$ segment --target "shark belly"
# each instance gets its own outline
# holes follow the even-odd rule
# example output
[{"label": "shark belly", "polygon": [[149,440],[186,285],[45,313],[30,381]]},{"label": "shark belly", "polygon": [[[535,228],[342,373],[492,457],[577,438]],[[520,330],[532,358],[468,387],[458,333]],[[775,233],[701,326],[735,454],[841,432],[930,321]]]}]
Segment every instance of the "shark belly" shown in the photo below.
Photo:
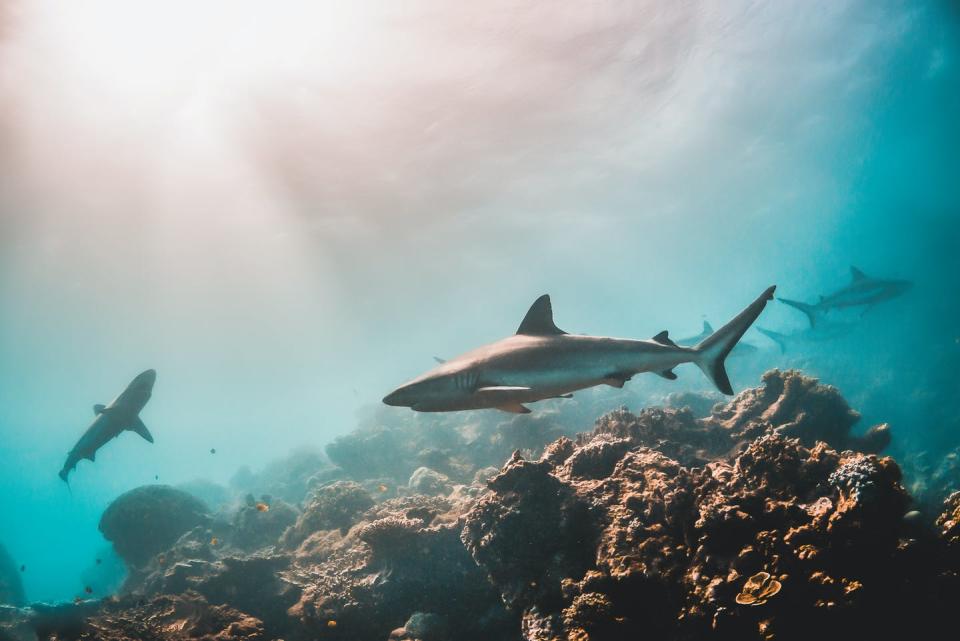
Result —
[{"label": "shark belly", "polygon": [[[666,370],[690,359],[683,348],[676,348],[640,341],[572,336],[564,336],[547,341],[541,348],[520,354],[511,354],[500,363],[495,359],[488,363],[489,371],[485,378],[500,386],[518,388],[509,394],[509,401],[519,403],[532,402],[560,396],[603,384],[620,386],[632,376],[641,372]],[[475,401],[483,407],[497,407],[496,401],[490,398]]]}]

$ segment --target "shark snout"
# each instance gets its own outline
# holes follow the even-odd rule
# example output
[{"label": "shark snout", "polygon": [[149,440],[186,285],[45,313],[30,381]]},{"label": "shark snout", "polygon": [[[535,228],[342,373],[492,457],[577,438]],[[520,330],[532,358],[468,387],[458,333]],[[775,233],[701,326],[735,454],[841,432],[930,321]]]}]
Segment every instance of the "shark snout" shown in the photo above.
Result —
[{"label": "shark snout", "polygon": [[409,398],[409,395],[404,387],[400,387],[385,396],[382,400],[383,403],[390,406],[405,407],[412,405],[412,403]]}]

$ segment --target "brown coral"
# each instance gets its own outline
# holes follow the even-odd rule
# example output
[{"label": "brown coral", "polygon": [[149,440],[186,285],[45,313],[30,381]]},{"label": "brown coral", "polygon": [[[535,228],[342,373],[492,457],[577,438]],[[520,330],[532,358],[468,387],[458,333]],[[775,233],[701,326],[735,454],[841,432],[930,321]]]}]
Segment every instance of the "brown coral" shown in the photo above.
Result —
[{"label": "brown coral", "polygon": [[759,572],[747,579],[740,593],[735,597],[736,604],[757,606],[765,603],[772,597],[779,593],[781,589],[781,583],[766,572]]}]

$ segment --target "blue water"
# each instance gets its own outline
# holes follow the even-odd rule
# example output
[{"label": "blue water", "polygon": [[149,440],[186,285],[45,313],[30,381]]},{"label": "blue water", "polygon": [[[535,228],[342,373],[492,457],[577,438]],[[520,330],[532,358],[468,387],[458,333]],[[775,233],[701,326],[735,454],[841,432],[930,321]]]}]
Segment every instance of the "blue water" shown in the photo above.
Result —
[{"label": "blue water", "polygon": [[[19,565],[30,600],[70,600],[93,581],[102,592],[115,587],[119,572],[96,526],[104,507],[120,493],[146,483],[182,484],[202,477],[225,485],[242,465],[256,470],[300,447],[319,448],[373,414],[385,392],[444,358],[511,333],[535,297],[550,292],[558,325],[568,331],[643,338],[668,328],[674,337],[697,334],[704,318],[718,326],[772,283],[782,296],[811,301],[848,283],[851,264],[876,277],[910,279],[915,287],[903,297],[842,318],[855,329],[837,339],[781,351],[755,331],[744,337],[761,351],[729,368],[737,390],[754,385],[769,367],[799,367],[839,387],[868,424],[891,422],[896,458],[924,450],[934,456],[960,444],[957,373],[960,364],[960,16],[955,4],[863,1],[644,8],[621,2],[456,9],[434,1],[391,17],[387,33],[374,8],[325,46],[286,15],[266,25],[259,63],[230,65],[215,22],[201,24],[188,66],[167,65],[122,13],[95,12],[72,24],[44,9],[22,9],[0,32],[0,540]],[[92,405],[109,402],[136,373],[150,366],[159,372],[153,398],[142,414],[157,442],[126,433],[78,468],[68,487],[56,476],[68,451],[93,418]],[[687,365],[672,384],[649,376],[608,397],[636,408],[674,391],[709,389],[701,373]],[[774,302],[757,324],[783,333],[804,329],[803,315]],[[117,30],[128,38],[93,46],[88,38]],[[410,410],[377,409],[386,421]]]}]

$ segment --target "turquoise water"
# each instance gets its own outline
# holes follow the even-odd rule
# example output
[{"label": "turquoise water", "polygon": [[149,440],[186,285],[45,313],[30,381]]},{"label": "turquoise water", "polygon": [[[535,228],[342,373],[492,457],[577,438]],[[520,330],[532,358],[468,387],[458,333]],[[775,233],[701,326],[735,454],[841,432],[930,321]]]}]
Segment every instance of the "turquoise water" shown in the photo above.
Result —
[{"label": "turquoise water", "polygon": [[[895,457],[923,451],[936,455],[960,444],[956,372],[960,363],[960,151],[960,19],[955,3],[784,3],[636,9],[616,1],[549,9],[535,3],[459,11],[430,2],[396,15],[374,5],[361,16],[335,16],[349,24],[344,36],[328,25],[319,41],[291,13],[268,23],[257,64],[227,63],[237,43],[217,40],[218,28],[201,13],[187,54],[152,51],[124,12],[59,17],[42,8],[17,10],[0,33],[0,539],[16,561],[30,600],[69,600],[93,582],[99,592],[115,588],[118,572],[96,527],[104,507],[120,493],[146,483],[183,484],[202,477],[225,485],[242,465],[257,470],[295,449],[321,447],[362,420],[392,420],[410,410],[380,407],[383,394],[444,358],[509,334],[537,295],[551,293],[557,324],[567,331],[644,338],[668,328],[674,337],[697,334],[705,318],[717,327],[772,283],[784,297],[812,301],[847,284],[851,264],[876,277],[909,279],[915,287],[901,298],[836,318],[852,327],[844,336],[780,350],[755,330],[744,337],[760,351],[730,364],[735,389],[752,386],[769,367],[799,367],[839,387],[868,424],[891,422]],[[69,489],[56,475],[67,453],[93,417],[92,405],[109,402],[135,374],[150,366],[159,372],[153,398],[142,414],[157,442],[125,434],[72,474]],[[685,365],[675,383],[644,376],[608,400],[639,407],[673,391],[709,389],[700,371]],[[804,316],[775,302],[756,324],[783,333],[803,330]],[[105,40],[113,24],[127,39]]]}]

